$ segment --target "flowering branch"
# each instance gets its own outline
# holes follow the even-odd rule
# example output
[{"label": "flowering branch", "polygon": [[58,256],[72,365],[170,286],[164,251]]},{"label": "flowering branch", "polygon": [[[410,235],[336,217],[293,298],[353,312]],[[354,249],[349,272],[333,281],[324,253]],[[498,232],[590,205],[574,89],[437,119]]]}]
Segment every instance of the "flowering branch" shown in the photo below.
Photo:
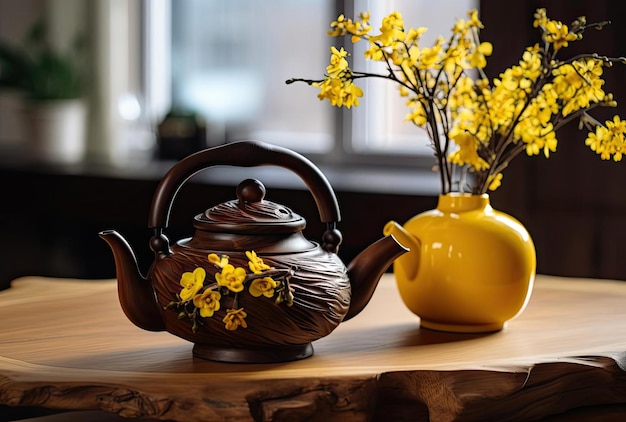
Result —
[{"label": "flowering branch", "polygon": [[232,293],[233,297],[230,308],[226,310],[223,320],[225,330],[234,331],[240,327],[247,328],[247,323],[246,319],[248,315],[243,306],[239,308],[239,294],[245,290],[246,286],[249,294],[254,298],[272,298],[276,304],[284,303],[288,306],[292,306],[294,298],[293,289],[290,285],[290,279],[293,275],[293,270],[270,267],[253,251],[246,251],[250,273],[243,267],[235,267],[229,261],[229,256],[211,253],[207,256],[208,262],[219,271],[214,273],[214,281],[206,280],[207,273],[204,267],[197,267],[191,272],[184,272],[181,276],[180,283],[181,289],[177,296],[179,300],[170,302],[165,308],[178,312],[178,319],[190,319],[193,333],[198,332],[203,322],[203,318],[210,318],[222,308],[222,299]]},{"label": "flowering branch", "polygon": [[[491,81],[485,75],[484,68],[492,51],[491,43],[480,41],[479,32],[483,26],[476,10],[469,12],[467,20],[457,20],[448,39],[438,38],[431,47],[421,46],[420,37],[427,29],[422,27],[405,29],[402,15],[398,12],[391,13],[382,20],[379,33],[373,35],[368,12],[361,13],[356,21],[341,15],[331,24],[330,36],[350,35],[353,43],[367,42],[369,47],[364,54],[366,59],[385,63],[388,73],[382,74],[355,71],[349,68],[346,50],[331,47],[331,60],[322,80],[290,79],[286,83],[303,82],[320,89],[318,98],[330,101],[333,106],[350,108],[358,105],[363,92],[354,82],[363,78],[381,78],[397,83],[401,96],[407,97],[407,120],[426,131],[431,141],[440,174],[442,194],[452,192],[455,185],[460,192],[465,191],[466,173],[474,173],[473,182],[467,189],[474,194],[483,194],[500,186],[503,171],[514,157],[525,151],[530,157],[541,152],[547,157],[557,149],[556,131],[573,120],[580,119],[580,126],[590,130],[585,143],[603,159],[619,161],[626,150],[626,124],[618,116],[601,124],[587,113],[597,107],[616,107],[613,96],[603,90],[603,69],[617,63],[626,65],[626,58],[602,56],[596,53],[583,54],[559,61],[556,56],[571,42],[581,40],[586,29],[602,29],[609,21],[587,24],[585,17],[579,17],[569,26],[548,18],[545,9],[537,9],[533,25],[541,31],[543,43],[528,47],[523,53],[519,63],[507,69]],[[460,167],[463,171],[456,173],[454,167]]]}]

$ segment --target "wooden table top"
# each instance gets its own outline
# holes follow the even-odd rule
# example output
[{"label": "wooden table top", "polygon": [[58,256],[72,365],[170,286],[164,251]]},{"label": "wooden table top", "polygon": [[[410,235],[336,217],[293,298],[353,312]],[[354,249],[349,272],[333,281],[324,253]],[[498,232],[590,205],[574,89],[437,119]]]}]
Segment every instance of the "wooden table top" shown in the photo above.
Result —
[{"label": "wooden table top", "polygon": [[500,332],[491,334],[458,334],[419,329],[419,319],[403,306],[391,274],[386,274],[367,308],[358,316],[340,326],[328,336],[313,343],[315,356],[304,360],[278,364],[231,364],[206,361],[192,357],[192,344],[165,332],[147,332],[136,327],[125,318],[118,303],[115,280],[76,280],[29,277],[14,281],[11,288],[0,293],[0,404],[38,406],[78,410],[99,409],[130,417],[146,417],[168,420],[298,420],[307,417],[330,420],[400,420],[405,417],[439,420],[529,420],[562,413],[581,406],[626,405],[626,282],[577,279],[538,276],[527,310]]}]

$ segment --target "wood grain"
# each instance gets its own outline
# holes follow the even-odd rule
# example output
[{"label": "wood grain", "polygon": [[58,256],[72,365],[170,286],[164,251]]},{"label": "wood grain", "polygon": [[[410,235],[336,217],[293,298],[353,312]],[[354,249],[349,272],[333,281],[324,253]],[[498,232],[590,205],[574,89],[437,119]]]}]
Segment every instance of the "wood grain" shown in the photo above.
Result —
[{"label": "wood grain", "polygon": [[328,336],[314,343],[315,356],[298,362],[253,365],[216,363],[191,357],[192,344],[170,334],[141,331],[125,319],[117,300],[115,280],[94,281],[33,278],[16,279],[10,289],[0,293],[0,404],[82,410],[102,410],[123,416],[173,420],[425,420],[442,421],[469,420],[535,420],[588,407],[599,413],[608,406],[626,406],[626,283],[539,276],[527,310],[502,332],[486,335],[445,333],[419,328],[419,321],[400,301],[391,275],[386,275],[368,307],[357,317],[341,325]]}]

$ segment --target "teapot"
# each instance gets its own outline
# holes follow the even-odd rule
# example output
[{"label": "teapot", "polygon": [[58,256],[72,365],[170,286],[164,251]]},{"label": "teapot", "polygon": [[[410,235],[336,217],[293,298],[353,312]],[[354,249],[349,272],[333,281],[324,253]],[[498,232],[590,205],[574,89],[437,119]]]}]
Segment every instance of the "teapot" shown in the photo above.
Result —
[{"label": "teapot", "polygon": [[[134,253],[124,238],[114,230],[101,231],[100,235],[109,245],[114,255],[120,304],[127,318],[140,328],[151,331],[166,331],[193,343],[193,356],[214,361],[249,363],[283,362],[306,358],[313,354],[312,342],[329,334],[341,323],[357,315],[369,302],[382,275],[396,258],[409,250],[391,235],[384,237],[367,247],[346,267],[336,254],[343,237],[337,226],[341,216],[334,191],[325,176],[310,160],[289,149],[257,141],[238,141],[200,151],[186,157],[174,165],[159,183],[153,197],[148,224],[153,231],[149,245],[155,256],[145,278],[139,271]],[[217,165],[249,167],[270,165],[282,167],[293,172],[303,180],[314,198],[321,220],[327,226],[320,243],[310,241],[302,234],[307,221],[287,207],[265,199],[266,189],[260,181],[252,179],[243,180],[236,189],[237,199],[213,206],[193,219],[194,235],[171,245],[165,234],[175,196],[184,183],[198,172]]]}]

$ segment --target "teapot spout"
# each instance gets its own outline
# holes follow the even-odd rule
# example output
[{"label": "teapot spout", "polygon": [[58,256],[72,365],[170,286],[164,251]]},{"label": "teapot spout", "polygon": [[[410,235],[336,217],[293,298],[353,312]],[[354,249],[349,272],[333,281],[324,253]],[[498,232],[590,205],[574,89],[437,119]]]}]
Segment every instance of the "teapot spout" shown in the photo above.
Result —
[{"label": "teapot spout", "polygon": [[410,250],[402,244],[393,236],[387,236],[380,239],[361,252],[348,266],[348,276],[350,280],[352,295],[349,309],[343,321],[348,320],[360,313],[369,302],[376,288],[381,277],[393,262],[393,261]]},{"label": "teapot spout", "polygon": [[407,278],[412,280],[416,277],[420,264],[420,254],[421,244],[420,240],[395,221],[390,221],[384,226],[383,233],[387,236],[392,236],[398,239],[404,245],[410,249],[411,253],[401,257],[398,262],[398,264],[405,273]]},{"label": "teapot spout", "polygon": [[160,308],[157,303],[153,289],[149,281],[144,278],[140,273],[134,253],[124,238],[114,230],[108,230],[99,233],[100,237],[108,243],[114,255],[118,285],[118,296],[122,309],[129,320],[140,328],[150,331],[164,331],[165,327],[161,314]]}]

